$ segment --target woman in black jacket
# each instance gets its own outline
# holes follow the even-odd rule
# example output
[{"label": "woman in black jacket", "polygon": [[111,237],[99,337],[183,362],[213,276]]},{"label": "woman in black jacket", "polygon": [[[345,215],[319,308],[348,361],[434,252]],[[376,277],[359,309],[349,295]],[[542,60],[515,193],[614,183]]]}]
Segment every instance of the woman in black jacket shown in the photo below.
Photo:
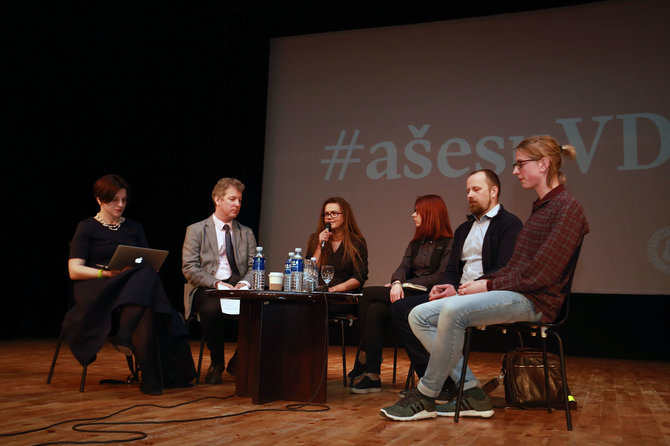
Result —
[{"label": "woman in black jacket", "polygon": [[359,303],[359,319],[361,334],[361,349],[354,368],[348,375],[354,379],[354,383],[350,388],[351,393],[362,393],[379,392],[381,388],[380,371],[385,327],[390,315],[389,308],[392,303],[410,294],[423,293],[437,283],[446,268],[453,241],[453,234],[446,205],[443,199],[437,195],[426,195],[417,198],[412,215],[415,226],[415,233],[407,248],[400,264],[391,277],[390,282],[383,286],[365,287]]}]

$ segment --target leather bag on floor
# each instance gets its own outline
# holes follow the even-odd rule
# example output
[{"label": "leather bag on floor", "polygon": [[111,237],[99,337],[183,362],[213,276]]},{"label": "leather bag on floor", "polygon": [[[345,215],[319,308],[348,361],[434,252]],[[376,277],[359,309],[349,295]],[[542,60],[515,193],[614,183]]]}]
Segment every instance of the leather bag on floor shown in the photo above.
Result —
[{"label": "leather bag on floor", "polygon": [[[525,347],[520,347],[503,354],[502,371],[505,396],[507,406],[520,407],[546,407],[544,368],[542,350]],[[551,408],[565,409],[559,356],[552,353],[547,353],[547,360],[549,372],[549,390]],[[569,402],[571,410],[576,408],[576,403],[569,391]]]}]

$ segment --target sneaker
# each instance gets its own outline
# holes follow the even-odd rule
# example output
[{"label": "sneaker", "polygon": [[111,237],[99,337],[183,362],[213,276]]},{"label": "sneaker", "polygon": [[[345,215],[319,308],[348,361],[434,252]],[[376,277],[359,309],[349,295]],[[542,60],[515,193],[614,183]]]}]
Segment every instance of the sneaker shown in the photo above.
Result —
[{"label": "sneaker", "polygon": [[366,375],[363,379],[356,384],[350,387],[350,392],[353,393],[360,394],[375,393],[381,391],[381,380],[372,380]]},{"label": "sneaker", "polygon": [[358,360],[356,360],[354,366],[351,371],[347,375],[351,382],[352,381],[357,381],[363,377],[367,372],[366,371],[365,364],[361,364]]},{"label": "sneaker", "polygon": [[456,398],[456,395],[455,395],[451,392],[449,390],[443,389],[440,393],[435,399],[435,401],[436,405],[441,404],[445,404],[449,402],[450,402]]},{"label": "sneaker", "polygon": [[450,402],[455,399],[457,395],[457,391],[456,386],[452,378],[448,377],[446,380],[440,393],[435,399],[436,404],[444,404]]},{"label": "sneaker", "polygon": [[[449,377],[439,395],[435,399],[435,404],[444,404],[449,402],[456,398],[455,389],[453,383]],[[405,389],[401,391],[400,390],[399,395],[405,397],[411,389]]]},{"label": "sneaker", "polygon": [[421,394],[416,388],[408,392],[406,396],[397,402],[395,405],[381,409],[379,414],[395,421],[412,421],[429,418],[436,418],[437,414],[434,399]]},{"label": "sneaker", "polygon": [[[464,391],[459,416],[468,417],[475,417],[488,418],[494,415],[493,405],[491,400],[484,390],[477,387],[475,387]],[[456,405],[456,398],[450,402],[445,404],[437,404],[436,409],[437,415],[452,417],[455,415]]]}]

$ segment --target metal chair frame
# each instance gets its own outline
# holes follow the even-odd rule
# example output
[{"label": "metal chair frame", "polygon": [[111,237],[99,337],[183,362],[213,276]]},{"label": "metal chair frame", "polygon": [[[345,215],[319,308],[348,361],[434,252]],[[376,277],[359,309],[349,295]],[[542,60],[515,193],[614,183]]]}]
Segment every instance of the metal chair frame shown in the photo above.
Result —
[{"label": "metal chair frame", "polygon": [[566,323],[569,312],[569,305],[572,283],[581,247],[581,242],[568,264],[568,270],[570,275],[565,287],[565,299],[560,313],[556,321],[551,323],[541,323],[519,322],[507,324],[494,324],[483,327],[468,327],[465,332],[463,352],[463,365],[459,382],[454,418],[454,422],[458,423],[461,404],[463,397],[463,391],[470,348],[471,333],[473,328],[477,328],[481,330],[492,329],[497,329],[505,333],[510,330],[516,332],[522,345],[523,343],[522,333],[528,333],[535,337],[539,336],[542,344],[545,384],[545,395],[547,402],[547,413],[552,412],[549,394],[549,375],[547,363],[547,336],[551,335],[555,338],[558,346],[565,408],[567,430],[572,430],[572,422],[569,403],[569,396],[562,338],[556,330]]},{"label": "metal chair frame", "polygon": [[[330,321],[340,325],[343,374],[343,386],[347,388],[347,370],[346,359],[345,330],[345,324],[351,327],[358,319],[357,317],[351,314],[340,314],[330,318]],[[393,384],[396,384],[397,368],[397,364],[398,346],[394,347],[393,371],[392,380]],[[355,359],[356,357],[357,359],[360,352],[360,341],[357,348]],[[353,386],[353,378],[349,381],[349,386]],[[408,381],[410,375],[408,372]],[[410,374],[412,370],[410,366]]]},{"label": "metal chair frame", "polygon": [[[139,367],[133,356],[127,355],[126,358],[130,374],[126,379],[126,383],[139,383]],[[60,349],[64,339],[64,335],[62,329],[61,329],[52,361],[46,383],[51,384]],[[67,300],[67,309],[71,308],[74,304],[72,280],[68,279]],[[86,377],[88,364],[82,366],[82,372],[80,384],[80,392],[84,391]]]}]

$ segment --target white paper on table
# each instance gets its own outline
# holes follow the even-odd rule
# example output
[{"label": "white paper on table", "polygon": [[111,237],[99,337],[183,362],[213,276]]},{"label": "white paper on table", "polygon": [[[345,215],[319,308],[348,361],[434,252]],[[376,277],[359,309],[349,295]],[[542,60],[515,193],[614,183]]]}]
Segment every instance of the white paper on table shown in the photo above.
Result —
[{"label": "white paper on table", "polygon": [[[240,304],[239,300],[235,299],[220,299],[220,303],[222,312],[223,313],[231,315],[240,315]],[[217,288],[220,290],[229,289],[233,289],[226,286],[225,287],[222,283],[218,283]],[[244,285],[238,289],[245,290],[250,289],[245,285]]]},{"label": "white paper on table", "polygon": [[222,312],[226,314],[233,315],[240,315],[240,301],[236,299],[227,299],[223,298],[225,299],[220,299],[220,303]]}]

